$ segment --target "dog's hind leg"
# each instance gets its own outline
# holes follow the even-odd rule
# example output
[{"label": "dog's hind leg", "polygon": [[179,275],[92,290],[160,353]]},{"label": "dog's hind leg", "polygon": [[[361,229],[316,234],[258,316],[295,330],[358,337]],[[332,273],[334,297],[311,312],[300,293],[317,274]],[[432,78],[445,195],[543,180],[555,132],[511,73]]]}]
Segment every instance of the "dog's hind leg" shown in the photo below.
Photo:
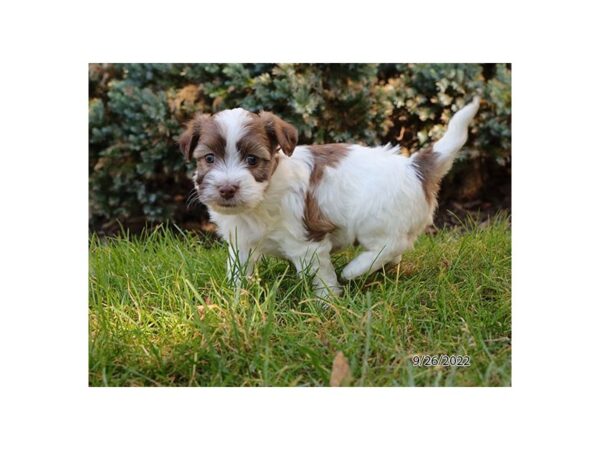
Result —
[{"label": "dog's hind leg", "polygon": [[386,264],[392,262],[396,264],[400,262],[401,258],[403,252],[408,249],[408,243],[406,239],[403,239],[398,242],[389,243],[385,244],[381,243],[377,244],[373,243],[361,243],[366,249],[343,268],[342,277],[346,280],[351,280],[364,274],[371,273],[380,269]]},{"label": "dog's hind leg", "polygon": [[402,249],[394,256],[388,262],[391,266],[395,266],[400,264],[402,260],[403,253],[407,250],[413,248],[415,242],[419,234],[419,231],[414,232],[410,232],[405,241],[404,240]]},{"label": "dog's hind leg", "polygon": [[402,259],[402,254],[399,254],[393,258],[390,262],[390,264],[394,266],[400,264],[400,263]]},{"label": "dog's hind leg", "polygon": [[361,253],[348,264],[344,268],[342,272],[342,277],[346,280],[351,280],[366,273],[370,273],[379,269],[387,262],[384,258],[381,251],[365,251]]}]

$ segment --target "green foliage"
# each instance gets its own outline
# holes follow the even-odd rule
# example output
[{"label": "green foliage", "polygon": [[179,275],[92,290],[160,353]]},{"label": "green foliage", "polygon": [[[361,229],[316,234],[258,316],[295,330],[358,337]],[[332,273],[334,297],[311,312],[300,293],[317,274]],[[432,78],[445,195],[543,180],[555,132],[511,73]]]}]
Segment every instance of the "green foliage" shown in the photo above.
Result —
[{"label": "green foliage", "polygon": [[[474,125],[472,137],[444,189],[444,194],[455,197],[478,197],[486,187],[510,183],[510,140],[511,90],[510,69],[504,64],[489,65],[471,64],[156,64],[91,64],[90,69],[89,131],[90,153],[90,221],[93,228],[120,221],[126,224],[136,220],[159,222],[170,220],[179,224],[200,219],[203,212],[200,208],[186,208],[186,197],[192,187],[176,142],[184,123],[196,110],[210,113],[239,106],[252,111],[267,110],[275,112],[298,128],[301,144],[333,142],[353,142],[371,145],[392,142],[412,152],[441,135],[450,116],[479,92],[484,100]],[[465,179],[470,180],[469,189],[464,189]]]},{"label": "green foliage", "polygon": [[[511,384],[511,266],[510,223],[503,217],[497,217],[484,228],[468,221],[466,227],[441,230],[437,235],[421,235],[414,250],[405,255],[400,266],[349,282],[340,297],[329,299],[327,309],[311,295],[307,280],[299,279],[290,263],[270,257],[259,263],[256,274],[238,295],[225,283],[227,250],[221,241],[201,242],[196,235],[176,233],[159,229],[143,237],[119,237],[100,240],[93,234],[90,243],[89,310],[89,385],[127,386],[140,385],[182,386],[328,386],[335,353],[342,351],[349,361],[352,386],[506,386]],[[441,355],[467,355],[472,359],[469,367],[413,367],[410,361],[413,355]],[[354,254],[351,250],[338,255],[333,261],[338,273]]]}]

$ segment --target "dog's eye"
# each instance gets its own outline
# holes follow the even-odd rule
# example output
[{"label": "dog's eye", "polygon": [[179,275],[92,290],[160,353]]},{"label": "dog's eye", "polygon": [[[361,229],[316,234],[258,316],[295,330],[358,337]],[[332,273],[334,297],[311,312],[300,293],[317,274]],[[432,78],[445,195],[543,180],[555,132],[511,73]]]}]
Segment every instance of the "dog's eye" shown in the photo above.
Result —
[{"label": "dog's eye", "polygon": [[210,164],[214,163],[215,159],[214,155],[212,154],[207,154],[205,157],[206,162]]},{"label": "dog's eye", "polygon": [[248,165],[252,166],[257,164],[258,160],[256,156],[252,155],[248,155],[246,158],[246,161]]}]

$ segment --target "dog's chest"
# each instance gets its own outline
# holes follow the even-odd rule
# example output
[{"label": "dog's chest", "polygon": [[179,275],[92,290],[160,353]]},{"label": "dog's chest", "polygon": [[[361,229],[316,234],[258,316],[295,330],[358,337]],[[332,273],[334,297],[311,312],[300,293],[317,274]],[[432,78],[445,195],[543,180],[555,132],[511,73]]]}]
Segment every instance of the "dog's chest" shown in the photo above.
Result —
[{"label": "dog's chest", "polygon": [[265,236],[256,244],[262,254],[280,257],[286,257],[287,252],[286,249],[286,245],[289,245],[289,237],[286,233],[282,233],[276,232]]},{"label": "dog's chest", "polygon": [[289,255],[291,247],[297,246],[299,242],[304,240],[304,235],[303,230],[298,227],[296,223],[278,217],[279,220],[272,220],[261,223],[264,227],[262,232],[253,235],[252,240],[254,241],[251,245],[256,248],[260,253],[284,258]]},{"label": "dog's chest", "polygon": [[213,218],[217,225],[220,235],[226,240],[231,243],[236,241],[241,244],[255,249],[263,254],[284,257],[288,254],[287,247],[304,238],[300,220],[287,216],[282,210],[256,211],[252,214],[246,214],[235,216],[226,216],[214,215]]}]

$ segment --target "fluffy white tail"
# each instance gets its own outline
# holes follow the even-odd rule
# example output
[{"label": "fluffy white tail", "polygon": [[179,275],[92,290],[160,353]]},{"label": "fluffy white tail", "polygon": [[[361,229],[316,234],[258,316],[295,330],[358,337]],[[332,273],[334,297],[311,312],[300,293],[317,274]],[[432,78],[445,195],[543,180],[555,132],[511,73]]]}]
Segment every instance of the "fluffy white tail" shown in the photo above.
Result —
[{"label": "fluffy white tail", "polygon": [[468,126],[478,111],[480,101],[479,97],[475,97],[472,102],[467,105],[457,112],[451,119],[448,125],[448,129],[442,138],[433,145],[433,150],[436,155],[436,175],[441,179],[450,169],[458,151],[462,148],[466,141],[468,136]]}]

